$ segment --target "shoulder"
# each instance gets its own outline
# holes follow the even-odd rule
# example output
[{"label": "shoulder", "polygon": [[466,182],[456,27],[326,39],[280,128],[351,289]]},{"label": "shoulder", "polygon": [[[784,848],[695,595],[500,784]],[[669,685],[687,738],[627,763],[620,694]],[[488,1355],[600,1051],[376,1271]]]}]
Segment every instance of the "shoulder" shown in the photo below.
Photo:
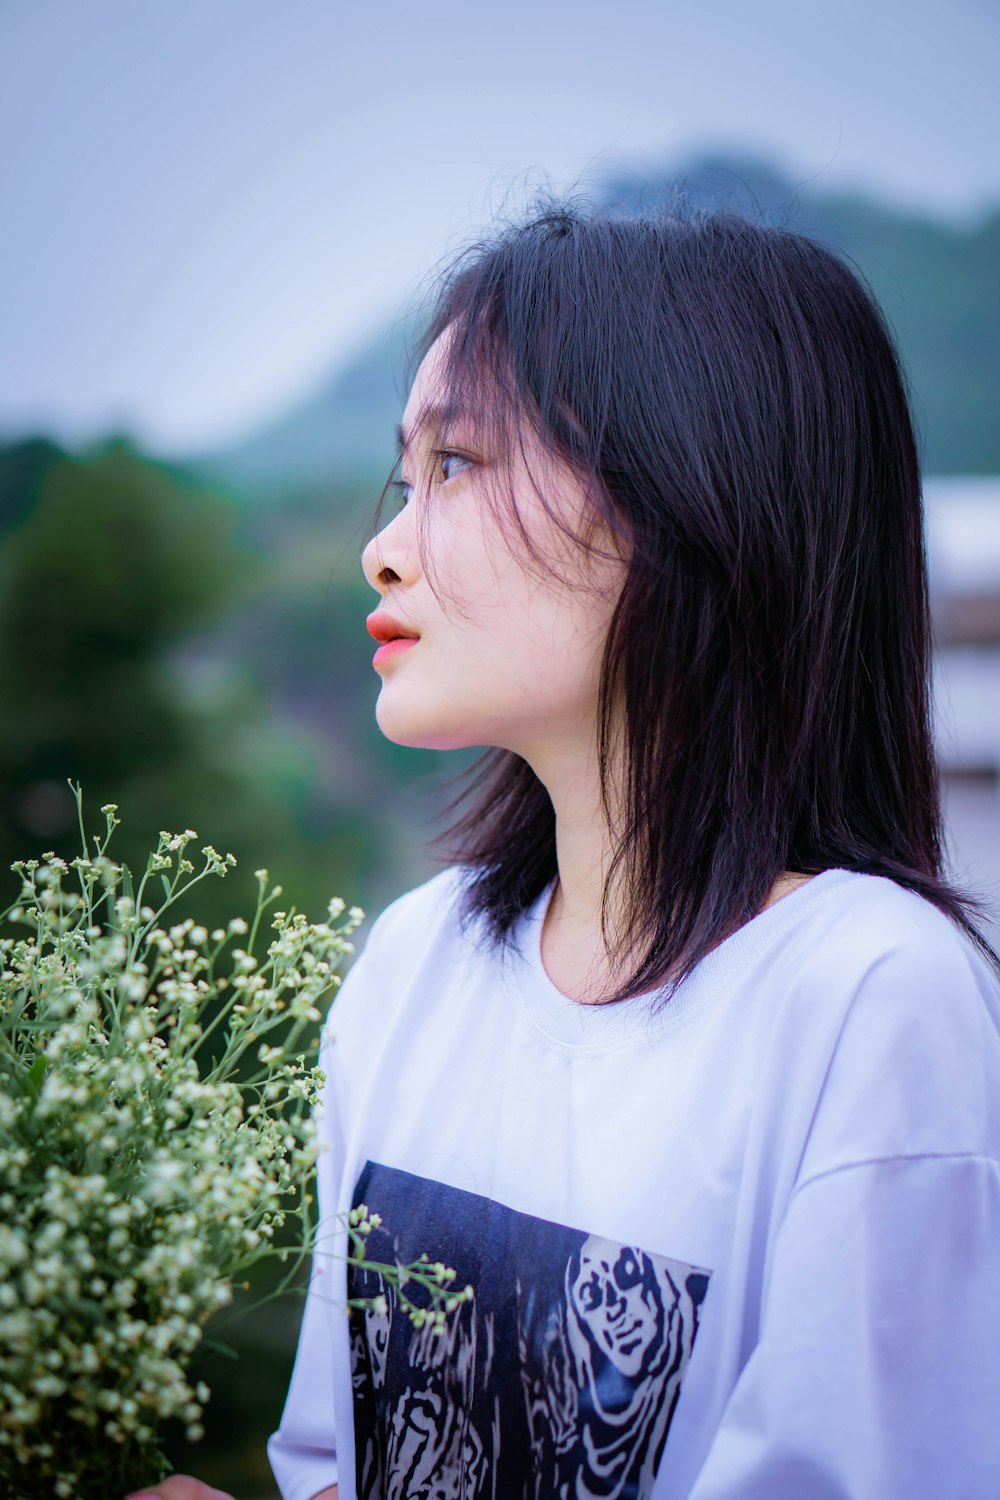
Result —
[{"label": "shoulder", "polygon": [[363,956],[367,962],[391,963],[400,957],[402,944],[406,943],[406,953],[411,963],[416,951],[426,947],[443,936],[457,934],[459,909],[466,871],[463,866],[448,867],[391,901],[376,917],[359,951],[358,962]]},{"label": "shoulder", "polygon": [[886,878],[847,870],[825,871],[813,899],[803,903],[801,919],[789,926],[784,945],[784,961],[806,982],[824,982],[855,988],[870,981],[876,986],[906,977],[916,990],[928,990],[945,980],[979,990],[988,1001],[1000,997],[1000,981],[967,934],[932,902]]},{"label": "shoulder", "polygon": [[356,955],[335,999],[326,1027],[345,1041],[354,1030],[385,1026],[392,1020],[404,994],[412,990],[415,978],[423,972],[439,973],[456,960],[455,946],[465,942],[460,928],[459,911],[466,872],[463,866],[451,866],[394,899],[378,914],[357,948]]},{"label": "shoulder", "polygon": [[863,1027],[872,1044],[883,1035],[888,1046],[903,1033],[931,1041],[938,1033],[975,1035],[1000,1029],[1000,980],[967,933],[930,901],[886,878],[839,869],[825,871],[763,914],[759,939],[760,961],[746,968],[747,989],[755,994],[752,1010],[774,1042],[794,1050],[809,1046],[832,1049],[845,1026]]},{"label": "shoulder", "polygon": [[796,931],[797,950],[782,1006],[781,1044],[792,1063],[811,1055],[819,1090],[806,1173],[869,1157],[961,1153],[1000,1155],[1000,983],[970,938],[950,918],[921,896],[880,877],[840,872],[845,877],[835,882]]}]

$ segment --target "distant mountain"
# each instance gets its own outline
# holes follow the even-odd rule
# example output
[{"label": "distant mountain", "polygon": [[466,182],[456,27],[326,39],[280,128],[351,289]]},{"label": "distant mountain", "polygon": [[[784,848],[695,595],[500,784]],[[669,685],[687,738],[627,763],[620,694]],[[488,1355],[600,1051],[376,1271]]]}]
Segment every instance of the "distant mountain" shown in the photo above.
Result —
[{"label": "distant mountain", "polygon": [[[860,196],[830,193],[810,183],[797,184],[765,161],[706,155],[654,179],[613,178],[590,190],[593,201],[623,212],[679,201],[690,207],[733,206],[755,217],[814,235],[847,257],[869,280],[896,334],[911,381],[926,470],[931,473],[987,473],[1000,471],[1000,209],[974,224],[952,223],[894,209]],[[391,433],[406,397],[402,389],[404,345],[418,329],[413,314],[376,338],[360,357],[339,369],[317,394],[237,445],[179,463],[202,478],[259,503],[282,501],[292,495],[375,483],[386,476],[393,457]]]},{"label": "distant mountain", "polygon": [[393,429],[401,414],[406,396],[402,383],[407,338],[420,331],[412,314],[375,338],[361,355],[336,372],[316,394],[236,445],[193,458],[171,458],[171,466],[180,466],[198,477],[256,502],[281,501],[288,495],[350,489],[360,484],[368,487],[387,476],[394,457]]}]

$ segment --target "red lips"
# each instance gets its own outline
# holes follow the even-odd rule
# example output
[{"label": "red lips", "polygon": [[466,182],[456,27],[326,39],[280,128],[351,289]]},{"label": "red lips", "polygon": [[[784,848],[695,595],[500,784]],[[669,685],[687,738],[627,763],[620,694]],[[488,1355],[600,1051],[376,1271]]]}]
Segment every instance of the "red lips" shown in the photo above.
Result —
[{"label": "red lips", "polygon": [[369,633],[373,638],[383,643],[398,639],[419,639],[418,633],[407,628],[390,615],[382,611],[376,611],[366,618],[366,626]]}]

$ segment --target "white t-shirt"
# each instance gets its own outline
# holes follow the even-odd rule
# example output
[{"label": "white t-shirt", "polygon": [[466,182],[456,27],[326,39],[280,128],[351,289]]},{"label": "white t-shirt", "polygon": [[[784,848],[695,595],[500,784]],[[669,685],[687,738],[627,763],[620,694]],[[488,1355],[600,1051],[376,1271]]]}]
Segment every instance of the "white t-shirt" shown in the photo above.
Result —
[{"label": "white t-shirt", "polygon": [[[341,989],[324,1032],[319,1191],[323,1219],[363,1201],[385,1221],[369,1242],[369,1259],[440,1258],[477,1292],[438,1336],[413,1328],[390,1293],[386,1313],[345,1313],[344,1232],[329,1229],[317,1254],[286,1409],[268,1451],[284,1500],[305,1500],[337,1481],[341,1500],[465,1497],[516,1500],[996,1500],[1000,1495],[1000,987],[968,939],[930,903],[883,878],[829,869],[762,912],[703,959],[658,1016],[647,997],[604,1008],[564,998],[542,967],[539,936],[551,885],[521,920],[518,952],[501,963],[475,929],[463,937],[456,918],[462,868],[453,866],[395,901],[380,915]],[[377,1293],[378,1279],[352,1276],[351,1295]]]}]

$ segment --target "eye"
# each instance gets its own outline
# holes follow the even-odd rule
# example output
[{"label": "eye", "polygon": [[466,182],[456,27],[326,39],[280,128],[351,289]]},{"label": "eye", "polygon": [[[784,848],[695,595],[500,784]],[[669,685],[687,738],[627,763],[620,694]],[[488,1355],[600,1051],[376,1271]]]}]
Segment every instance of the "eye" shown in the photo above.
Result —
[{"label": "eye", "polygon": [[[431,456],[436,462],[436,471],[443,471],[444,483],[457,476],[449,468],[455,462],[471,467],[472,460],[453,450],[434,450]],[[395,493],[401,511],[411,499],[413,487],[410,483],[401,479],[390,481],[390,487]]]},{"label": "eye", "polygon": [[592,1273],[586,1282],[580,1287],[578,1295],[579,1302],[586,1311],[593,1311],[601,1304],[602,1298],[600,1286],[597,1276]]},{"label": "eye", "polygon": [[[452,450],[439,450],[435,452],[434,457],[439,461],[440,465],[444,468],[452,462],[457,460],[458,464],[464,464],[468,466],[471,462],[465,456]],[[452,473],[445,472],[444,476],[446,481],[454,477]]]},{"label": "eye", "polygon": [[641,1282],[642,1278],[641,1268],[635,1255],[630,1249],[625,1248],[620,1256],[614,1269],[615,1280],[620,1290],[627,1290]]}]

